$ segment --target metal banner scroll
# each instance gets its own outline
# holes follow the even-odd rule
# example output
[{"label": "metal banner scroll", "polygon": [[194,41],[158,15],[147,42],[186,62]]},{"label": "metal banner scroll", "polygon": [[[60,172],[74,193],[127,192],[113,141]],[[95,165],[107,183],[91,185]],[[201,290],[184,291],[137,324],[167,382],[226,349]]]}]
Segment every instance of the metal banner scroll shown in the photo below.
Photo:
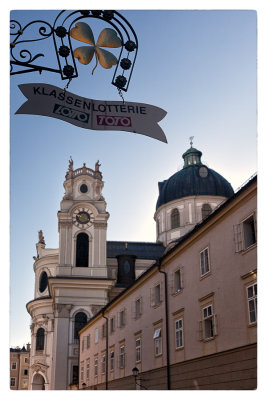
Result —
[{"label": "metal banner scroll", "polygon": [[159,107],[143,103],[111,101],[89,99],[74,94],[52,85],[40,83],[20,84],[19,87],[21,91],[27,100],[16,112],[16,114],[26,114],[46,116],[59,119],[85,129],[112,131],[124,131],[142,134],[161,141],[167,143],[166,136],[158,123],[166,116],[167,112]]}]

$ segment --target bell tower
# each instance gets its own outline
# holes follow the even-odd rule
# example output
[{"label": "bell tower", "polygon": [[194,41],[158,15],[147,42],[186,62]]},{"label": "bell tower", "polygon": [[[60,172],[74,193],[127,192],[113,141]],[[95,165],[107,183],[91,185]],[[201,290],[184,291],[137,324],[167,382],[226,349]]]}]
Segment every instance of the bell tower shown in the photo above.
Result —
[{"label": "bell tower", "polygon": [[66,174],[64,183],[65,193],[60,205],[60,210],[58,214],[59,246],[59,262],[57,275],[107,278],[106,245],[106,241],[107,221],[110,215],[106,210],[106,203],[102,193],[103,185],[102,174],[99,169],[101,164],[97,161],[95,165],[95,169],[87,168],[85,162],[82,167],[74,170],[72,157],[70,157],[68,170]]}]

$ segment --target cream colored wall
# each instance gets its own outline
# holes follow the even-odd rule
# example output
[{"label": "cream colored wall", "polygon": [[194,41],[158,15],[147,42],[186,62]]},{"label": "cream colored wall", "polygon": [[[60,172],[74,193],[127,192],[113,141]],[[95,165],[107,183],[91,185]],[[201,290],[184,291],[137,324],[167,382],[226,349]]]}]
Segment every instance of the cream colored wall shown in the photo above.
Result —
[{"label": "cream colored wall", "polygon": [[[162,242],[165,246],[172,241],[181,237],[191,230],[197,223],[201,222],[202,218],[202,214],[201,209],[203,204],[208,203],[211,207],[213,211],[218,205],[224,202],[226,198],[218,196],[192,196],[172,201],[159,207],[155,214],[154,219],[159,221],[159,233],[156,240]],[[171,211],[176,208],[177,208],[180,214],[180,228],[171,229]]]},{"label": "cream colored wall", "polygon": [[[248,273],[256,268],[256,244],[245,252],[235,253],[233,226],[241,221],[255,211],[257,204],[255,192],[239,203],[234,201],[230,210],[218,219],[218,215],[213,219],[214,223],[206,224],[206,231],[199,230],[193,241],[165,265],[165,270],[168,274],[170,349],[170,362],[174,363],[195,358],[256,342],[256,325],[249,326],[248,319],[246,289],[247,284],[255,281],[256,277]],[[140,371],[146,371],[166,364],[166,349],[165,314],[164,303],[155,308],[151,307],[150,298],[151,289],[158,283],[163,284],[163,276],[155,267],[155,271],[144,276],[134,287],[127,291],[127,295],[121,297],[109,307],[105,314],[109,318],[114,314],[116,318],[115,334],[109,335],[109,347],[115,348],[115,373],[109,373],[109,379],[117,379],[123,376],[130,376],[135,365],[135,338],[140,335],[142,340],[142,361],[137,366]],[[106,340],[101,338],[101,327],[105,320],[100,317],[90,323],[88,327],[81,335],[81,342],[89,333],[91,337],[91,347],[80,353],[80,360],[86,367],[86,360],[90,358],[90,381],[85,381],[88,386],[105,381],[105,375],[101,375],[101,364],[99,360],[99,372],[97,380],[93,375],[94,356],[105,352]],[[202,307],[212,304],[214,313],[217,317],[217,334],[212,340],[200,340],[199,333],[199,322],[202,317]],[[184,324],[184,347],[178,350],[175,349],[175,334],[174,323],[177,318],[183,318]],[[171,291],[173,272],[179,267],[183,268],[184,288],[174,296]],[[205,247],[209,247],[210,265],[210,273],[201,278],[200,269],[200,253]],[[162,327],[163,345],[163,357],[155,357],[153,334],[156,327]],[[118,369],[118,360],[119,348],[121,342],[125,342],[126,352],[126,366],[124,370]],[[141,295],[143,304],[142,316],[138,319],[133,318],[133,303]],[[126,326],[122,329],[117,327],[117,320],[118,312],[125,307],[127,311]],[[93,340],[95,329],[99,329],[99,341],[96,345]]]}]

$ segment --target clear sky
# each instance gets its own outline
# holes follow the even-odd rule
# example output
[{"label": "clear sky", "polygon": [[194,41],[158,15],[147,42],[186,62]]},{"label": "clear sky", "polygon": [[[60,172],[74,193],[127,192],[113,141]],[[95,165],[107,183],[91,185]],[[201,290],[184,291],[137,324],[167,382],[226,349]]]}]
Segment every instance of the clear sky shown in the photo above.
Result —
[{"label": "clear sky", "polygon": [[[64,88],[66,83],[59,75],[47,72],[12,76],[10,82],[10,295],[10,346],[22,345],[30,341],[30,318],[24,305],[33,298],[34,286],[33,257],[36,253],[35,245],[38,240],[38,230],[43,229],[47,248],[58,248],[57,212],[64,193],[63,184],[70,154],[74,161],[74,168],[80,168],[85,161],[88,167],[94,168],[95,163],[99,158],[105,184],[103,192],[110,215],[108,226],[108,240],[155,241],[155,223],[153,218],[158,194],[158,182],[166,179],[182,167],[182,155],[189,147],[189,137],[194,136],[194,146],[203,152],[202,161],[225,177],[235,189],[247,180],[257,169],[257,15],[255,11],[192,11],[122,10],[122,14],[133,26],[138,36],[139,48],[137,59],[129,89],[124,96],[126,101],[149,103],[167,110],[167,116],[159,123],[167,136],[168,144],[137,134],[122,132],[87,131],[58,120],[40,116],[13,115],[25,100],[18,87],[20,83],[44,82]],[[120,101],[117,91],[111,83],[113,70],[104,70],[99,66],[91,76],[92,67],[78,64],[79,77],[70,82],[69,91],[88,98]],[[57,15],[56,11],[22,11],[12,11],[11,17],[25,23],[38,18],[52,22]],[[55,56],[50,48],[49,66],[56,66]],[[103,27],[94,22],[94,32],[99,33]]]}]

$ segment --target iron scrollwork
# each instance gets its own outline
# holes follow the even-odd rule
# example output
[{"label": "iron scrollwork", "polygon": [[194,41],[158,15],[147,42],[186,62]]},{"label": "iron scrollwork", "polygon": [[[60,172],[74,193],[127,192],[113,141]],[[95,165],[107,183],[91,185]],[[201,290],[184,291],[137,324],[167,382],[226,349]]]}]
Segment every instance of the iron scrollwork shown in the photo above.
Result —
[{"label": "iron scrollwork", "polygon": [[[10,20],[10,34],[11,38],[10,49],[10,54],[11,58],[10,63],[11,75],[40,71],[41,74],[43,70],[60,74],[62,80],[68,79],[69,80],[78,77],[78,70],[73,52],[70,31],[80,21],[87,21],[91,18],[102,20],[111,26],[116,32],[121,41],[121,48],[118,60],[111,83],[120,90],[127,91],[131,78],[138,50],[138,40],[135,32],[129,23],[119,12],[112,10],[81,10],[71,11],[61,10],[55,19],[53,25],[46,21],[40,20],[31,21],[23,27],[17,20]],[[45,59],[45,52],[41,52],[39,48],[33,49],[23,48],[26,44],[30,46],[35,42],[43,41],[52,38],[56,56],[58,68],[53,68],[47,65],[39,65],[35,60]],[[24,38],[28,32],[31,36],[33,27],[37,29],[37,35],[33,38]]]}]

